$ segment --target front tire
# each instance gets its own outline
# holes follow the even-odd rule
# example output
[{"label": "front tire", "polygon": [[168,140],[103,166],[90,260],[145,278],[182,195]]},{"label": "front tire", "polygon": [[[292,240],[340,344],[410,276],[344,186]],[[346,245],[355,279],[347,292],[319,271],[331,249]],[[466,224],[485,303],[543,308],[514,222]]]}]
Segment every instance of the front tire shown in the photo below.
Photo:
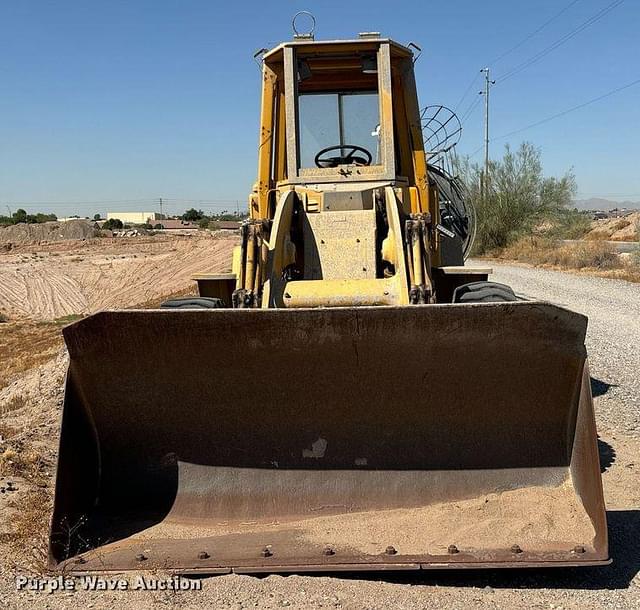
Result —
[{"label": "front tire", "polygon": [[510,302],[518,300],[512,288],[504,284],[493,282],[482,281],[465,284],[454,289],[453,299],[453,303],[477,303],[500,302]]},{"label": "front tire", "polygon": [[179,309],[205,309],[224,308],[225,306],[223,301],[219,298],[207,297],[181,297],[179,298],[169,299],[160,305],[161,308]]}]

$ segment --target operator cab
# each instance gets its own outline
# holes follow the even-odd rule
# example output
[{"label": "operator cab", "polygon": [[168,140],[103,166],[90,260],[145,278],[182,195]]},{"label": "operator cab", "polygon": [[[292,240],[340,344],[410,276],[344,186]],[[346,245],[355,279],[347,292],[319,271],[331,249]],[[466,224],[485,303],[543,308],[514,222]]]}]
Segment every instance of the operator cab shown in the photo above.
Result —
[{"label": "operator cab", "polygon": [[[259,150],[259,180],[257,186],[258,207],[271,216],[274,210],[275,190],[291,185],[311,185],[324,191],[323,185],[346,183],[394,183],[409,186],[415,183],[414,150],[423,153],[412,67],[411,49],[378,35],[364,35],[355,40],[323,41],[301,38],[282,44],[263,55],[263,78],[262,125],[264,129]],[[420,142],[409,142],[407,120],[417,121],[416,135]],[[420,196],[420,206],[428,206],[426,187]],[[402,138],[396,142],[396,130]],[[405,98],[403,90],[410,92]]]},{"label": "operator cab", "polygon": [[380,108],[378,90],[377,54],[368,53],[344,56],[336,55],[322,57],[301,53],[297,60],[298,118],[300,139],[299,150],[301,168],[335,168],[346,165],[367,166],[380,165]]}]

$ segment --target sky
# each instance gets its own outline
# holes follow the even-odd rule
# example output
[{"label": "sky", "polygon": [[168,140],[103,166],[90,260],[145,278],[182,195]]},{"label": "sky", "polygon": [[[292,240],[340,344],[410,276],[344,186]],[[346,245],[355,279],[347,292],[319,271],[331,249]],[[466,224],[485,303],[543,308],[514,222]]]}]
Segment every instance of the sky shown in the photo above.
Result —
[{"label": "sky", "polygon": [[[317,19],[316,39],[349,38],[361,31],[377,31],[402,43],[416,42],[424,51],[415,66],[421,107],[440,103],[457,109],[461,115],[471,108],[457,152],[482,160],[483,106],[475,103],[481,86],[480,69],[488,65],[496,82],[490,97],[491,156],[499,158],[506,143],[516,146],[525,139],[540,147],[546,175],[560,175],[572,169],[578,181],[579,197],[640,200],[640,83],[557,119],[507,137],[503,136],[640,79],[640,2],[636,0],[450,0],[446,2],[357,0],[255,1],[171,0],[50,1],[24,0],[0,4],[0,214],[23,206],[31,212],[52,211],[59,216],[131,209],[148,211],[163,196],[166,211],[180,211],[193,204],[207,211],[244,208],[256,174],[261,73],[253,58],[254,51],[292,39],[291,18],[298,10],[310,10]],[[613,7],[592,24],[547,53],[548,48],[607,7]],[[503,76],[541,52],[545,55],[509,78]]]}]

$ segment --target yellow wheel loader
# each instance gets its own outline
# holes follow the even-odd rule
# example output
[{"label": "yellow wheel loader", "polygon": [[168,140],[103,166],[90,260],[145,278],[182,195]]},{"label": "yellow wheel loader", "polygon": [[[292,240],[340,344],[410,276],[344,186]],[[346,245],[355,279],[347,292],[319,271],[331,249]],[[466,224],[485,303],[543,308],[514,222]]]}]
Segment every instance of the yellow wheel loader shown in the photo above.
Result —
[{"label": "yellow wheel loader", "polygon": [[200,297],[153,310],[112,310],[100,312],[63,329],[70,359],[66,382],[50,550],[51,565],[71,573],[136,569],[166,569],[186,574],[601,565],[609,562],[604,504],[585,344],[587,318],[551,304],[518,299],[509,287],[487,282],[489,270],[463,266],[464,237],[446,226],[440,212],[446,204],[423,143],[411,48],[373,33],[350,40],[318,41],[303,35],[264,53],[257,181],[229,276],[198,275]]}]

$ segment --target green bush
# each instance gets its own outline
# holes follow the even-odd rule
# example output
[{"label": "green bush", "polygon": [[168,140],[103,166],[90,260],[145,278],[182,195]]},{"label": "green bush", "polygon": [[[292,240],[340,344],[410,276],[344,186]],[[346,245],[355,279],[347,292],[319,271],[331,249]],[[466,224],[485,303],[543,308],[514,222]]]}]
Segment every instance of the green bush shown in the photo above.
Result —
[{"label": "green bush", "polygon": [[581,239],[591,229],[591,217],[574,209],[561,209],[553,215],[550,220],[550,228],[543,233],[550,238],[574,240]]},{"label": "green bush", "polygon": [[478,221],[477,234],[474,250],[478,255],[504,248],[524,235],[533,233],[536,226],[546,222],[552,227],[555,223],[573,225],[578,219],[569,213],[569,206],[576,191],[575,179],[571,171],[561,178],[543,176],[540,151],[530,143],[524,142],[515,153],[507,144],[503,158],[490,163],[488,184],[485,197],[482,193],[483,168],[466,160],[461,161],[459,173],[466,185],[470,201],[475,207]]}]

